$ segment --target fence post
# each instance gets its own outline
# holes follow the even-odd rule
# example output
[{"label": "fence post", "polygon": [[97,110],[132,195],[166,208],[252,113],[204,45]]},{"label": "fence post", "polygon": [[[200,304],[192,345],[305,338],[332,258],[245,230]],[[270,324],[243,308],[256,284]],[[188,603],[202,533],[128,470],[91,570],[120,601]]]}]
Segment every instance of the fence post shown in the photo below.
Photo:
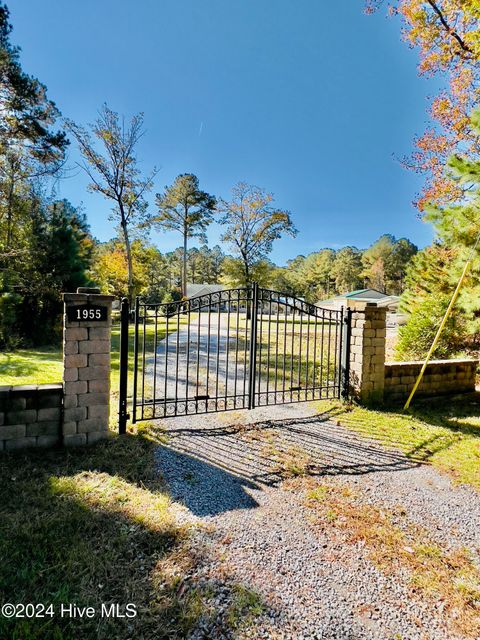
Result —
[{"label": "fence post", "polygon": [[341,396],[344,401],[348,400],[350,396],[350,360],[351,356],[350,352],[351,344],[351,335],[352,313],[351,309],[347,308],[343,317],[343,329],[342,352],[341,356],[342,358],[342,377]]},{"label": "fence post", "polygon": [[256,366],[257,352],[257,325],[258,303],[258,283],[253,283],[251,291],[252,295],[251,310],[250,344],[249,355],[249,377],[248,400],[248,409],[255,409]]},{"label": "fence post", "polygon": [[121,321],[120,344],[119,373],[119,434],[125,434],[127,421],[129,418],[127,404],[128,374],[129,338],[129,302],[127,298],[123,298],[121,302]]},{"label": "fence post", "polygon": [[[134,323],[134,352],[133,356],[134,360],[133,381],[132,404],[132,423],[136,424],[137,396],[138,370],[138,338],[139,315],[140,303],[138,295],[135,300]],[[168,358],[168,353],[166,353],[166,358]],[[143,412],[143,406],[142,409]]]},{"label": "fence post", "polygon": [[111,310],[114,297],[100,294],[100,290],[91,288],[79,288],[76,293],[64,293],[64,329],[63,352],[64,372],[63,376],[64,386],[64,400],[63,439],[65,445],[72,446],[90,444],[107,437],[109,427],[111,343]]}]

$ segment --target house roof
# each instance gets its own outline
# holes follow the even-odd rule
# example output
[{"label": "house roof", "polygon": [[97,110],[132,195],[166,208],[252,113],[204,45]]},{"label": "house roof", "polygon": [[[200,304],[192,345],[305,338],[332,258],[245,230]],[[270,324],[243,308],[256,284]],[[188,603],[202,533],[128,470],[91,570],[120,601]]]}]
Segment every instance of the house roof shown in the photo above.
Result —
[{"label": "house roof", "polygon": [[388,295],[377,290],[369,288],[370,289],[364,289],[358,290],[344,294],[337,297],[345,297],[351,299],[366,299],[364,298],[373,299],[380,299],[385,297],[389,297]]},{"label": "house roof", "polygon": [[400,300],[400,298],[401,297],[392,295],[393,296],[386,296],[383,298],[377,301],[377,305],[381,307],[399,304]]},{"label": "house roof", "polygon": [[346,303],[350,300],[360,300],[364,302],[373,302],[381,306],[388,306],[398,304],[400,298],[397,296],[391,296],[374,289],[362,289],[340,295],[327,300],[317,301],[316,306],[332,306],[342,302]]},{"label": "house roof", "polygon": [[320,305],[324,306],[325,305],[331,305],[335,304],[336,301],[338,301],[338,299],[332,299],[334,298],[330,299],[318,301],[314,304],[318,305],[316,306]]},{"label": "house roof", "polygon": [[195,284],[189,283],[187,285],[186,294],[187,298],[189,298],[216,293],[225,289],[225,286],[218,284]]}]

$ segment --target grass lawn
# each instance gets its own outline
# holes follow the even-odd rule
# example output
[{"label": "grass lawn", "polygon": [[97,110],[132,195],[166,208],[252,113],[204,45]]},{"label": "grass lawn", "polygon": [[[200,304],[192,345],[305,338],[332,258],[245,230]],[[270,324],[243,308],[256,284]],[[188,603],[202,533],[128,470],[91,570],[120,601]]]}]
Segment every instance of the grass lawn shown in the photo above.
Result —
[{"label": "grass lawn", "polygon": [[[53,617],[8,619],[0,616],[0,638],[12,640],[99,640],[140,638],[147,640],[185,638],[200,617],[207,619],[225,616],[224,631],[230,634],[262,609],[257,595],[225,575],[224,587],[230,596],[227,611],[219,612],[215,601],[216,583],[197,585],[190,577],[203,551],[197,543],[194,553],[189,545],[190,531],[176,522],[171,510],[170,499],[155,467],[154,451],[157,443],[146,429],[140,435],[129,434],[88,448],[68,451],[60,449],[22,454],[2,454],[0,465],[0,597],[1,603],[52,603],[56,613]],[[128,619],[111,617],[75,618],[59,616],[61,603],[74,603],[79,607],[92,606],[99,612],[102,605],[134,603],[138,616]]]},{"label": "grass lawn", "polygon": [[327,401],[317,403],[319,410],[329,412],[333,420],[365,437],[374,439],[389,447],[400,449],[410,458],[420,462],[429,463],[438,469],[449,474],[456,482],[469,484],[480,490],[480,394],[473,394],[465,396],[448,397],[414,401],[409,413],[403,413],[400,407],[391,409],[373,410],[351,405],[344,405]]},{"label": "grass lawn", "polygon": [[[303,388],[298,398],[305,399],[305,388],[332,386],[334,382],[339,385],[338,374],[338,347],[340,343],[341,326],[318,323],[316,327],[307,317],[307,321],[286,324],[281,322],[270,325],[266,322],[257,322],[257,357],[260,364],[260,374],[264,382],[269,381],[269,390],[274,391],[276,380],[278,391],[286,387],[287,393],[291,386]],[[230,337],[232,341],[232,358],[237,359],[236,346],[238,342],[238,363],[243,364],[248,356],[249,333],[245,334],[245,323],[237,325],[233,316],[230,320]]]},{"label": "grass lawn", "polygon": [[61,382],[63,373],[61,349],[52,347],[37,347],[33,349],[22,349],[12,352],[0,353],[0,386],[7,385],[40,384],[55,383]]},{"label": "grass lawn", "polygon": [[[61,382],[63,373],[61,346],[56,347],[38,347],[30,349],[20,349],[14,352],[0,353],[0,386],[5,385],[44,384]],[[112,328],[111,388],[113,393],[117,393],[119,382],[119,353],[120,327],[117,325]],[[147,353],[153,353],[155,329],[154,323],[148,323],[145,328],[145,344]],[[129,374],[130,393],[132,383],[133,363],[134,325],[129,326]],[[163,340],[166,333],[166,325],[163,319],[158,320],[157,341]],[[177,323],[170,321],[169,326],[169,334],[177,329]],[[139,339],[141,346],[143,339],[143,327],[140,326]],[[185,320],[181,318],[180,325],[184,324]]]}]

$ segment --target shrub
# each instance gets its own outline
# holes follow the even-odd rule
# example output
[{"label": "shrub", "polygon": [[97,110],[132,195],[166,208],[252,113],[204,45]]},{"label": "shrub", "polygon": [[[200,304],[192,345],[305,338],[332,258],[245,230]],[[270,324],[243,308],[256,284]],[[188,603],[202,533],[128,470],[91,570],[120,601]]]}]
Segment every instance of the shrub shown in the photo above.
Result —
[{"label": "shrub", "polygon": [[12,350],[19,346],[20,340],[18,336],[18,321],[17,314],[19,306],[22,302],[22,298],[19,294],[12,292],[0,292],[0,348],[7,350]]},{"label": "shrub", "polygon": [[[399,328],[399,339],[395,354],[397,360],[415,360],[424,358],[430,348],[450,301],[450,296],[443,294],[438,294],[434,297],[428,297],[418,303],[411,312],[406,325]],[[461,351],[467,339],[467,331],[465,319],[459,311],[454,309],[445,326],[433,355],[438,358],[451,357]]]}]

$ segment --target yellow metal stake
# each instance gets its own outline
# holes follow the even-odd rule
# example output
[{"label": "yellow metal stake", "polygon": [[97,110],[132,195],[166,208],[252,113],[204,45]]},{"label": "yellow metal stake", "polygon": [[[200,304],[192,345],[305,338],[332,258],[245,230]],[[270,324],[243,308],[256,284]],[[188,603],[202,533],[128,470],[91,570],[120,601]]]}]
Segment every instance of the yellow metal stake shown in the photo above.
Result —
[{"label": "yellow metal stake", "polygon": [[[472,262],[472,256],[467,261],[451,300],[436,334],[425,361],[417,378],[413,388],[404,406],[404,410],[407,410],[424,374],[426,368],[435,349],[441,334],[461,289],[462,284],[466,276],[468,270]],[[475,249],[478,242],[478,238],[474,248]]]}]

